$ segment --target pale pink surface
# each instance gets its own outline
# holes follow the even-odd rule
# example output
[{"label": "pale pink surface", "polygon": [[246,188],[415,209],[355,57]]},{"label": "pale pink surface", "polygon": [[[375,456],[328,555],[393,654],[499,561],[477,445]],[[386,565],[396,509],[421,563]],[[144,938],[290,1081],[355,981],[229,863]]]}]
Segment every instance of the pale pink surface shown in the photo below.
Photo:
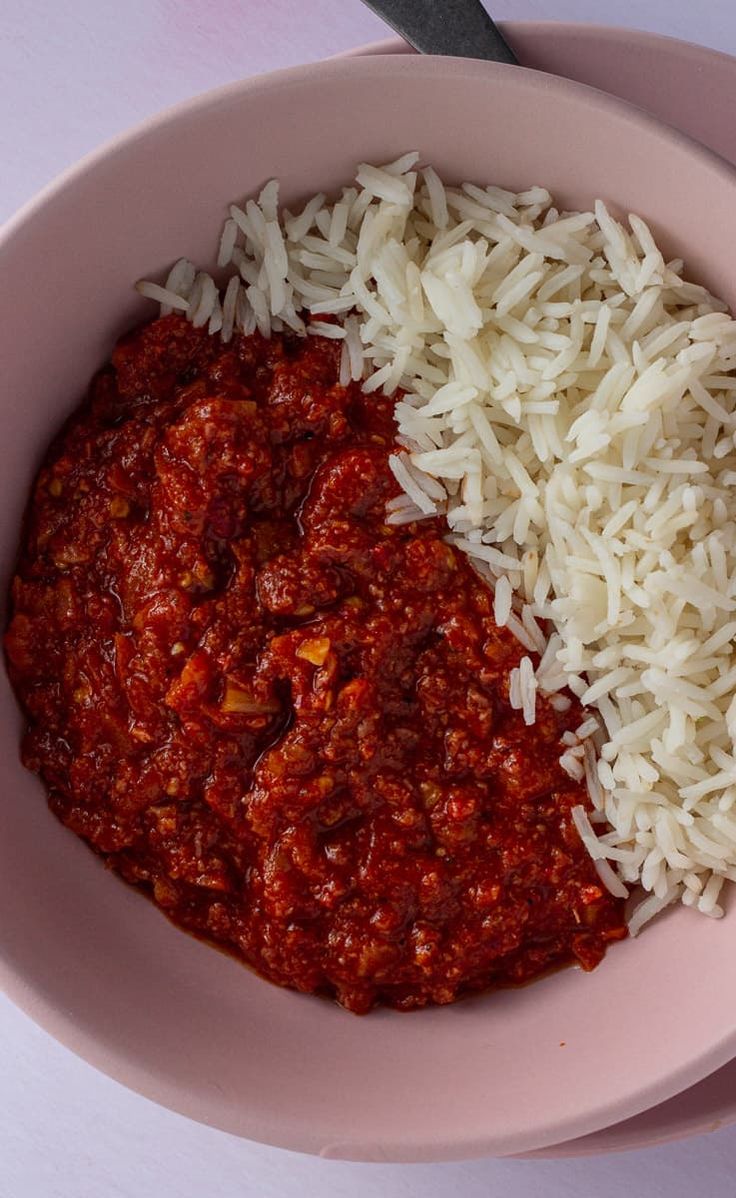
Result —
[{"label": "pale pink surface", "polygon": [[[397,1160],[522,1151],[588,1131],[664,1099],[725,1061],[732,1054],[736,968],[731,929],[678,911],[644,937],[612,952],[603,969],[585,979],[569,971],[524,990],[407,1017],[386,1013],[359,1021],[317,1001],[274,990],[231,962],[180,935],[135,895],[114,882],[45,812],[35,785],[15,765],[12,702],[5,690],[2,731],[8,801],[0,809],[0,942],[9,992],[61,1039],[131,1086],[177,1109],[241,1134],[333,1156]],[[416,144],[448,177],[487,176],[515,186],[542,178],[566,204],[583,204],[598,194],[648,216],[672,252],[685,253],[693,271],[735,303],[733,236],[736,177],[713,158],[619,104],[535,73],[437,60],[384,58],[324,67],[225,91],[154,123],[85,166],[11,227],[0,258],[4,282],[16,301],[0,327],[6,394],[23,397],[6,432],[9,464],[1,482],[0,541],[7,563],[32,458],[115,334],[142,310],[126,289],[131,277],[165,266],[184,246],[197,258],[212,254],[213,197],[238,195],[279,172],[288,198],[345,179],[355,157],[382,158]],[[309,110],[321,137],[295,137],[291,114]],[[708,210],[708,221],[693,227],[691,213]],[[464,118],[480,106],[483,126]],[[354,1075],[364,1082],[358,1093],[349,1086]]]}]

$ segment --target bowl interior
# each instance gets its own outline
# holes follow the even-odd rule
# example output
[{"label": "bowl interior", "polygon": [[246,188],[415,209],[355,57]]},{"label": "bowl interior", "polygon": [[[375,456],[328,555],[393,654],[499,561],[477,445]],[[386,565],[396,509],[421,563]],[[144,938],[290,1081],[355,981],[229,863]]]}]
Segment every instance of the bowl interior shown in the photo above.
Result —
[{"label": "bowl interior", "polygon": [[[323,1001],[276,989],[225,956],[176,931],[153,907],[105,872],[101,864],[48,814],[39,784],[16,761],[20,720],[5,677],[0,678],[0,738],[3,796],[0,810],[0,976],[12,997],[64,1042],[119,1080],[188,1115],[252,1138],[329,1156],[400,1161],[521,1152],[587,1133],[668,1097],[726,1061],[735,1049],[736,963],[732,917],[718,924],[678,909],[636,940],[616,947],[592,976],[566,970],[527,988],[408,1015],[382,1011],[360,1020]],[[26,491],[45,445],[121,332],[153,311],[130,288],[136,277],[154,277],[183,253],[207,265],[213,261],[224,206],[278,175],[287,203],[340,185],[360,160],[385,161],[414,147],[449,180],[473,179],[518,188],[541,182],[567,207],[588,206],[596,196],[647,218],[670,254],[685,257],[690,274],[736,306],[736,176],[720,160],[619,101],[542,74],[468,61],[387,56],[321,64],[235,85],[178,107],[114,143],[59,180],[8,226],[0,245],[6,302],[0,337],[4,377],[0,400],[8,458],[0,480],[0,567],[5,580],[12,567]]]}]

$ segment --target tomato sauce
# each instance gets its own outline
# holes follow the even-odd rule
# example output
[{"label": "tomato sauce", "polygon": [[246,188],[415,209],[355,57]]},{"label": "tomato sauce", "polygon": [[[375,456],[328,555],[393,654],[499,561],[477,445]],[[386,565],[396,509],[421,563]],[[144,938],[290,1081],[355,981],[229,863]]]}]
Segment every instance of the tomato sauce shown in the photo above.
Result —
[{"label": "tomato sauce", "polygon": [[330,996],[357,1013],[379,1003],[405,1009],[452,1001],[466,992],[527,981],[554,966],[575,961],[590,970],[625,932],[622,905],[604,890],[571,822],[570,809],[588,798],[559,766],[560,736],[583,718],[577,703],[560,715],[541,697],[531,729],[509,703],[509,673],[524,652],[511,634],[493,623],[491,594],[434,520],[398,528],[385,524],[385,504],[398,490],[386,463],[394,437],[392,401],[338,385],[339,343],[319,337],[237,337],[228,347],[174,315],[144,326],[122,340],[46,458],[34,488],[12,593],[12,615],[5,644],[11,678],[27,716],[23,761],[43,777],[53,811],[127,880],[143,888],[176,923],[231,950],[275,983]]}]

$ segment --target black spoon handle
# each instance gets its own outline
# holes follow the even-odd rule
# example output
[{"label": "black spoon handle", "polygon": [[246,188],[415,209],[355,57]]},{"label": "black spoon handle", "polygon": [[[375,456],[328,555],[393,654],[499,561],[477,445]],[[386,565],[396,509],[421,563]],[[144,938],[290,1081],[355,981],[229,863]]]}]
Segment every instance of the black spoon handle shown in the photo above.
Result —
[{"label": "black spoon handle", "polygon": [[483,59],[517,65],[518,60],[479,0],[363,0],[367,5],[397,31],[416,49],[423,53]]}]

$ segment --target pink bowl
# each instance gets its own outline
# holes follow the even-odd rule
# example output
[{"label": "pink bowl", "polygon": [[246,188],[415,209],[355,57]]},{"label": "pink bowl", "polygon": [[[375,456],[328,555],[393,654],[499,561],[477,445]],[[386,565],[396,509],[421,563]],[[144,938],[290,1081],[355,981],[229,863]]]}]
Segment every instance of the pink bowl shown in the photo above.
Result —
[{"label": "pink bowl", "polygon": [[[593,1131],[658,1103],[708,1074],[736,1054],[736,961],[732,916],[719,925],[678,909],[633,942],[617,946],[592,976],[567,970],[529,987],[409,1015],[381,1011],[362,1021],[324,1002],[275,989],[232,961],[174,930],[156,910],[106,873],[98,861],[47,813],[39,786],[17,763],[18,714],[5,679],[0,682],[0,741],[4,798],[0,808],[0,979],[13,999],[64,1043],[125,1084],[182,1113],[250,1138],[331,1157],[380,1160],[424,1160],[525,1152]],[[177,107],[111,144],[59,179],[7,226],[0,242],[0,269],[7,299],[0,334],[7,461],[0,482],[0,555],[8,577],[27,486],[44,445],[120,332],[149,311],[130,289],[132,279],[160,271],[181,253],[210,262],[224,205],[278,174],[287,201],[340,184],[360,159],[385,160],[415,146],[449,178],[491,181],[516,188],[541,181],[567,206],[588,205],[595,196],[646,216],[671,253],[736,307],[736,174],[719,158],[619,100],[540,73],[468,61],[387,56],[319,64],[237,84]]]}]

